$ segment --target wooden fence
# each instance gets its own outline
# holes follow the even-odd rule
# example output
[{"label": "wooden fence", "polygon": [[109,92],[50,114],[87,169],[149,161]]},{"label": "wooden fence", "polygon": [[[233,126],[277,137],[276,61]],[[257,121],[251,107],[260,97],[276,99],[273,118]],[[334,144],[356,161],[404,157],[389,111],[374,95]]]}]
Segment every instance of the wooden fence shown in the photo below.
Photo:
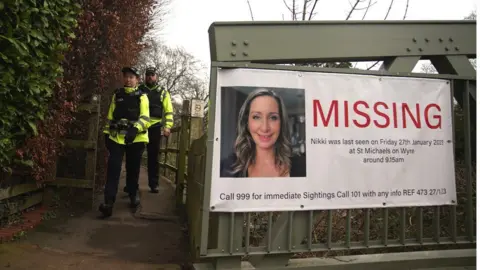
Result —
[{"label": "wooden fence", "polygon": [[57,186],[63,186],[94,189],[95,185],[97,154],[97,145],[99,129],[100,97],[94,96],[90,103],[84,103],[79,106],[75,116],[75,120],[69,127],[66,135],[63,141],[65,145],[64,152],[58,158],[56,164],[56,179],[49,184]]},{"label": "wooden fence", "polygon": [[177,205],[181,205],[185,203],[186,197],[186,184],[188,160],[188,155],[190,146],[190,142],[200,137],[203,133],[202,129],[203,117],[192,116],[192,101],[186,100],[183,104],[180,125],[172,128],[170,137],[162,137],[161,148],[159,152],[160,173],[167,179],[173,182],[176,187],[176,201]]},{"label": "wooden fence", "polygon": [[[63,186],[85,188],[93,189],[95,185],[96,165],[97,141],[99,126],[100,101],[98,97],[94,97],[89,103],[82,103],[74,115],[75,121],[68,128],[67,134],[64,139],[64,150],[58,157],[54,169],[56,173],[55,179],[47,184],[54,186]],[[28,175],[14,174],[8,178],[8,182],[6,186],[0,189],[0,220],[39,204],[42,203],[44,195],[44,185],[35,183]]]},{"label": "wooden fence", "polygon": [[[31,182],[26,182],[19,184],[15,184],[6,188],[0,189],[0,219],[4,219],[11,215],[16,214],[24,210],[32,207],[41,203],[43,199],[43,187]],[[17,177],[15,174],[13,177]]]}]

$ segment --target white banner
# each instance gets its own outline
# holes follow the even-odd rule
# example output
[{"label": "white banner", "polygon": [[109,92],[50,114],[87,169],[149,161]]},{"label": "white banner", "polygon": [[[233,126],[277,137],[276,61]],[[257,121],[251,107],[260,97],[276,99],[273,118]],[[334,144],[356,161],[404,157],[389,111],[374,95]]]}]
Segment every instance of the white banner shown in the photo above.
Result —
[{"label": "white banner", "polygon": [[210,204],[211,211],[235,212],[252,211],[283,211],[360,208],[443,205],[456,203],[452,133],[452,109],[450,83],[444,80],[412,78],[247,69],[219,70],[217,85]]}]

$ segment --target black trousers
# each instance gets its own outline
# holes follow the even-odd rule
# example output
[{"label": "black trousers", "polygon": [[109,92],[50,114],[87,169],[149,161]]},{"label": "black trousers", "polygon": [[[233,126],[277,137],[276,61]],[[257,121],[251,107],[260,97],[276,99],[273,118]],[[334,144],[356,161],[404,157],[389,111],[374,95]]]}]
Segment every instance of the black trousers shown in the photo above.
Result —
[{"label": "black trousers", "polygon": [[161,134],[162,126],[159,125],[148,128],[149,142],[147,145],[148,169],[148,183],[150,188],[154,188],[158,187],[159,183],[159,165],[158,160],[161,141]]},{"label": "black trousers", "polygon": [[135,195],[137,194],[140,169],[142,155],[145,148],[145,143],[135,143],[128,145],[122,145],[110,140],[108,143],[108,147],[109,153],[107,169],[107,179],[104,192],[105,202],[109,202],[114,203],[118,189],[122,163],[124,154],[126,155],[126,180],[128,189],[130,195]]}]

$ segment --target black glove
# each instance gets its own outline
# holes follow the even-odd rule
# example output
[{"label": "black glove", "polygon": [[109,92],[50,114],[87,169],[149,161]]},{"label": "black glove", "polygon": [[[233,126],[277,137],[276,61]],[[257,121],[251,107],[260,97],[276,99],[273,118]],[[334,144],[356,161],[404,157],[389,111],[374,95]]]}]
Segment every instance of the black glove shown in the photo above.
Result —
[{"label": "black glove", "polygon": [[136,127],[129,127],[125,136],[125,144],[129,144],[133,142],[136,136],[137,136],[138,130]]}]

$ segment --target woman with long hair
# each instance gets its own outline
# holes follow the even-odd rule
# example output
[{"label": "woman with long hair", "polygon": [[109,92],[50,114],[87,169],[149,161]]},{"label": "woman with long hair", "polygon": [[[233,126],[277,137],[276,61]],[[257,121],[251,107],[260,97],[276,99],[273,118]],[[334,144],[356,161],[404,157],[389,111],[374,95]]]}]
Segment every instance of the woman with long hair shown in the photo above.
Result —
[{"label": "woman with long hair", "polygon": [[305,170],[305,157],[292,154],[288,116],[283,100],[274,92],[268,89],[261,88],[254,91],[248,95],[239,112],[237,127],[237,135],[234,147],[234,153],[224,160],[221,161],[221,177],[304,177],[306,173]]}]

